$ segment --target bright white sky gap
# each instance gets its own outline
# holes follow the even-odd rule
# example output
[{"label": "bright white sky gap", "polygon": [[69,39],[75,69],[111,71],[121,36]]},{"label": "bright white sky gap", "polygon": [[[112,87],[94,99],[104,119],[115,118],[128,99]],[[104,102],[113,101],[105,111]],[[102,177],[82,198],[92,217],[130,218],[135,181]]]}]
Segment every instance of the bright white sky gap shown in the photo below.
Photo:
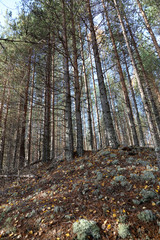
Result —
[{"label": "bright white sky gap", "polygon": [[17,0],[0,0],[0,25],[4,26],[5,24],[5,17],[7,9],[9,9],[7,10],[12,12],[12,14],[13,18],[17,16],[18,12],[18,8],[15,6],[17,5],[19,1]]}]

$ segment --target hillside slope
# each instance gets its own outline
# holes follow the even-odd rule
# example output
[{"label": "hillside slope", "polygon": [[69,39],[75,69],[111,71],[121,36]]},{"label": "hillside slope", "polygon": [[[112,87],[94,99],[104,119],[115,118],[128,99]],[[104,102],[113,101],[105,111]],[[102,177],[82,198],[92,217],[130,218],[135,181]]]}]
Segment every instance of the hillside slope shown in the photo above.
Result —
[{"label": "hillside slope", "polygon": [[[15,178],[0,178],[0,239],[23,239],[50,240],[77,239],[75,234],[72,229],[72,224],[80,219],[94,220],[99,228],[102,240],[109,239],[135,239],[133,240],[151,239],[160,240],[160,177],[156,163],[155,155],[153,150],[148,148],[134,148],[124,147],[117,150],[109,149],[104,149],[96,153],[88,152],[83,158],[76,158],[70,163],[63,160],[57,160],[54,164],[49,166],[43,165],[36,169],[31,170],[35,176]],[[95,239],[91,235],[85,239]]]}]

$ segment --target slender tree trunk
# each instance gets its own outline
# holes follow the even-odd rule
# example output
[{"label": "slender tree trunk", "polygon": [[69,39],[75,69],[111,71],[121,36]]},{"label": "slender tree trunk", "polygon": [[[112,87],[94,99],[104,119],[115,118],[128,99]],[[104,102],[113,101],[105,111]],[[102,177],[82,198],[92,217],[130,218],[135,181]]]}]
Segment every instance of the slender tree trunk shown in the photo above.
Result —
[{"label": "slender tree trunk", "polygon": [[10,91],[9,89],[8,93],[6,105],[6,111],[4,119],[2,136],[1,137],[1,141],[0,156],[0,170],[1,172],[3,168],[4,158],[5,147],[6,139],[7,124],[8,116],[9,105],[10,99]]},{"label": "slender tree trunk", "polygon": [[140,144],[143,148],[145,145],[144,135],[141,122],[140,118],[137,104],[133,88],[130,76],[128,67],[124,51],[123,50],[124,62],[126,67],[127,77],[128,75],[129,89],[130,87],[132,97],[134,104],[136,115],[137,122],[139,131],[140,140]]},{"label": "slender tree trunk", "polygon": [[71,102],[70,84],[69,67],[69,61],[68,42],[67,36],[66,19],[65,2],[66,1],[62,0],[63,8],[63,35],[64,53],[64,77],[66,93],[66,99],[65,116],[66,128],[65,151],[65,156],[68,162],[69,161],[73,159],[73,134],[72,121]]},{"label": "slender tree trunk", "polygon": [[113,125],[113,123],[111,115],[109,103],[107,97],[102,70],[98,47],[96,37],[92,15],[91,10],[90,4],[90,0],[87,0],[88,17],[89,17],[90,27],[91,34],[92,44],[94,55],[96,67],[97,74],[100,92],[100,95],[103,113],[105,125],[105,127],[108,137],[110,146],[114,148],[117,148],[119,144],[118,145],[116,134]]},{"label": "slender tree trunk", "polygon": [[93,151],[93,134],[92,125],[91,110],[90,95],[89,90],[88,81],[86,73],[86,68],[84,56],[84,52],[82,38],[80,24],[79,26],[80,41],[81,47],[81,53],[83,68],[84,79],[86,88],[87,101],[87,105],[88,119],[89,128],[90,140],[90,147]]},{"label": "slender tree trunk", "polygon": [[132,39],[132,40],[135,50],[138,62],[141,70],[145,85],[145,88],[148,95],[148,97],[150,100],[153,111],[153,112],[159,133],[160,133],[160,116],[159,111],[157,107],[151,90],[148,77],[143,64],[139,51],[137,47],[137,45],[134,39],[134,37],[127,18],[124,12],[124,15],[127,25],[130,35]]},{"label": "slender tree trunk", "polygon": [[121,143],[122,141],[119,129],[119,127],[118,123],[115,109],[114,102],[111,91],[109,77],[107,74],[108,87],[110,96],[112,109],[113,117],[114,121],[117,134],[119,142]]},{"label": "slender tree trunk", "polygon": [[144,89],[144,87],[141,81],[136,64],[132,52],[127,35],[122,18],[118,7],[117,2],[116,0],[113,0],[114,2],[117,13],[122,29],[123,34],[127,47],[129,55],[131,59],[132,65],[134,69],[135,73],[139,88],[142,99],[144,106],[148,121],[149,127],[150,127],[150,131],[153,137],[153,140],[155,148],[158,148],[160,144],[159,137],[157,133],[156,127],[154,122],[153,119],[150,107],[148,103]]},{"label": "slender tree trunk", "polygon": [[155,76],[151,73],[148,74],[149,84],[152,91],[152,93],[154,97],[160,113],[160,91],[155,81],[154,77]]},{"label": "slender tree trunk", "polygon": [[50,156],[51,138],[51,53],[52,49],[51,48],[51,41],[50,36],[49,34],[48,45],[48,50],[46,66],[46,71],[45,88],[45,105],[44,122],[44,128],[43,145],[43,162],[48,162],[51,160]]},{"label": "slender tree trunk", "polygon": [[24,100],[22,98],[22,101],[24,101],[23,111],[22,127],[21,131],[21,135],[20,150],[19,163],[19,167],[20,169],[24,167],[25,159],[25,146],[26,140],[25,142],[26,128],[26,123],[28,107],[28,94],[30,79],[31,63],[31,57],[32,51],[30,48],[29,53],[28,70],[27,85],[26,83],[25,92]]},{"label": "slender tree trunk", "polygon": [[53,32],[52,47],[52,61],[51,59],[52,63],[52,161],[54,160],[55,156],[55,89],[54,91],[55,85],[54,71],[55,69],[55,37]]},{"label": "slender tree trunk", "polygon": [[2,119],[3,111],[4,103],[6,88],[7,84],[7,80],[5,78],[3,92],[1,101],[0,106],[0,126],[1,128]]},{"label": "slender tree trunk", "polygon": [[15,147],[13,161],[13,168],[16,169],[18,168],[18,160],[17,162],[18,156],[17,158],[18,151],[20,140],[20,122],[21,124],[20,117],[22,105],[21,101],[19,102],[18,113],[17,128],[15,142]]},{"label": "slender tree trunk", "polygon": [[88,45],[89,53],[91,68],[92,78],[94,90],[94,98],[95,102],[96,114],[97,120],[98,130],[99,146],[100,150],[102,147],[102,139],[100,125],[100,120],[98,108],[97,99],[96,88],[94,75],[93,68],[91,53],[90,45],[89,40],[88,38]]},{"label": "slender tree trunk", "polygon": [[145,12],[143,9],[141,4],[139,0],[136,0],[139,8],[144,19],[146,27],[151,37],[157,52],[159,57],[160,57],[160,48],[157,41],[155,36],[152,30],[151,25],[150,25]]},{"label": "slender tree trunk", "polygon": [[73,54],[74,62],[73,60],[74,72],[75,90],[75,100],[76,116],[77,134],[77,154],[79,157],[83,155],[83,137],[82,126],[81,109],[80,103],[81,101],[81,92],[79,82],[78,64],[77,62],[78,56],[77,52],[76,39],[75,22],[74,17],[73,0],[71,0],[71,12],[72,30],[72,40],[73,50]]},{"label": "slender tree trunk", "polygon": [[32,141],[32,119],[33,105],[33,101],[34,89],[34,85],[35,69],[36,60],[36,56],[35,54],[34,60],[32,79],[31,95],[30,102],[30,107],[29,122],[29,129],[28,144],[28,167],[30,166],[31,160],[31,153],[32,143],[31,145]]},{"label": "slender tree trunk", "polygon": [[114,50],[115,55],[116,57],[116,61],[121,83],[123,94],[126,107],[128,119],[132,137],[133,139],[133,145],[138,146],[139,146],[139,142],[137,134],[132,110],[128,94],[128,91],[125,83],[125,79],[124,78],[122,69],[118,52],[114,37],[111,27],[109,19],[108,14],[106,7],[104,3],[104,0],[102,0],[103,5],[106,17],[108,27]]},{"label": "slender tree trunk", "polygon": [[84,136],[83,140],[84,150],[87,150],[87,142],[86,135],[87,131],[86,122],[85,113],[84,102],[82,102],[82,110],[83,124],[83,128]]}]

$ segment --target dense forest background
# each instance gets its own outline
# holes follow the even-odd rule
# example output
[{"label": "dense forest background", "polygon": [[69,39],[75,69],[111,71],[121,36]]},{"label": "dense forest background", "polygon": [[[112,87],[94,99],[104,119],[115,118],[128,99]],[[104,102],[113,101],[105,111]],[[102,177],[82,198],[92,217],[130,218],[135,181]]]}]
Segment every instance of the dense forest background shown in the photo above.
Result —
[{"label": "dense forest background", "polygon": [[64,0],[24,0],[21,4],[21,10],[16,19],[12,19],[12,13],[8,12],[6,19],[7,23],[6,28],[1,27],[0,50],[0,170],[9,171],[22,168],[36,162],[50,162],[60,155],[64,156],[67,160],[72,160],[75,154],[82,157],[84,151],[100,149],[107,146],[117,149],[119,145],[125,145],[154,147],[157,153],[157,158],[160,158],[160,40],[160,0],[86,0],[82,1]]}]

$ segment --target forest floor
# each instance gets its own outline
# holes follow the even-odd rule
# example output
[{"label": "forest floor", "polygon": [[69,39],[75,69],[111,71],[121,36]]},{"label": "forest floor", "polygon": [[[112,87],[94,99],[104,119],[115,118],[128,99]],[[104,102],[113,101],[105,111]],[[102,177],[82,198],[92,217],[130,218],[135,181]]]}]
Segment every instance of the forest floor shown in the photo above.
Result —
[{"label": "forest floor", "polygon": [[[139,240],[160,239],[160,175],[157,167],[155,154],[153,150],[148,148],[143,148],[121,147],[117,151],[109,148],[96,152],[87,152],[82,158],[75,158],[71,163],[65,160],[59,159],[52,165],[43,165],[30,170],[35,177],[31,176],[27,178],[23,177],[17,178],[12,177],[4,178],[0,177],[0,240],[7,239],[65,240],[69,240],[78,239],[72,229],[73,223],[81,219],[91,220],[95,221],[100,231],[101,239],[128,239]],[[84,239],[94,239],[91,233]],[[25,169],[21,174],[29,174]]]}]

